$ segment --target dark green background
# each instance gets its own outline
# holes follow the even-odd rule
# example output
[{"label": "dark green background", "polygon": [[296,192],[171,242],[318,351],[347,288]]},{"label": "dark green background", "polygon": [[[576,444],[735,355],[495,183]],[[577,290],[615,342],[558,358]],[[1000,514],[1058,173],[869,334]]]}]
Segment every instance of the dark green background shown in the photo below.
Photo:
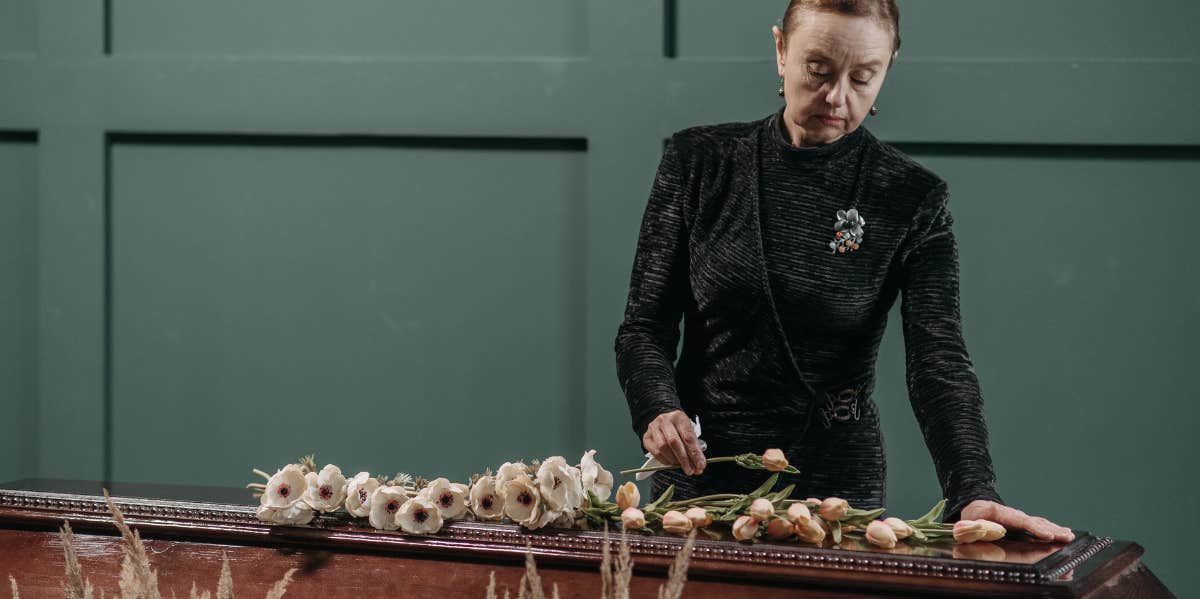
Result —
[{"label": "dark green background", "polygon": [[[450,2],[438,1],[0,0],[0,453],[0,479],[36,476],[241,485],[254,465],[270,470],[309,451],[346,469],[464,477],[508,459],[599,450],[599,459],[614,470],[636,464],[639,452],[615,377],[612,341],[622,314],[637,230],[664,137],[688,125],[760,118],[778,106],[770,30],[787,2],[698,0]],[[1196,2],[908,0],[902,3],[904,48],[867,126],[949,179],[961,253],[964,330],[984,391],[1000,490],[1008,503],[1067,525],[1143,543],[1149,564],[1180,597],[1200,592],[1183,539],[1199,534],[1195,473],[1197,394],[1184,378],[1198,358],[1200,280],[1192,264],[1200,169],[1200,43],[1192,30],[1200,15]],[[889,455],[889,508],[912,518],[940,498],[933,468],[907,401],[897,305],[880,357],[878,394]]]}]

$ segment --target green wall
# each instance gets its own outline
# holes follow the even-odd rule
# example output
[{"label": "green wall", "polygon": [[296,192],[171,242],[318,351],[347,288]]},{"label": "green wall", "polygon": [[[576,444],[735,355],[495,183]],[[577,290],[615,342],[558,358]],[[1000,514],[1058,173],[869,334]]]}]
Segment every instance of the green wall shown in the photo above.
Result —
[{"label": "green wall", "polygon": [[[44,476],[241,485],[254,465],[268,469],[312,451],[347,468],[465,476],[506,459],[597,449],[613,469],[637,463],[638,449],[616,381],[612,341],[622,314],[638,226],[664,138],[687,125],[759,118],[778,106],[770,29],[786,2],[520,0],[508,3],[137,0],[0,0],[0,453],[0,478]],[[1185,343],[1200,333],[1200,280],[1189,266],[1188,225],[1200,216],[1192,183],[1200,172],[1200,41],[1189,31],[1200,15],[1193,2],[906,0],[903,4],[903,48],[868,127],[949,179],[961,252],[964,331],[983,386],[1001,495],[1012,505],[1077,528],[1140,541],[1148,563],[1180,597],[1200,591],[1179,539],[1198,534],[1196,484],[1181,457],[1196,454],[1197,395],[1183,379],[1198,353]],[[898,305],[880,355],[878,394],[889,454],[889,508],[919,514],[939,498],[936,476],[906,398]],[[1122,512],[1134,497],[1172,509],[1170,520]]]}]

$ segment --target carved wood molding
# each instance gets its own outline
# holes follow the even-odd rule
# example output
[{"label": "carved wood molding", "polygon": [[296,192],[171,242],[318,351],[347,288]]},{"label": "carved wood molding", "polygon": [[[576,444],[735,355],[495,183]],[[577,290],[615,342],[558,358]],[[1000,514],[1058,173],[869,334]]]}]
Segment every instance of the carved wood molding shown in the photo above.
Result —
[{"label": "carved wood molding", "polygon": [[[308,526],[273,526],[256,520],[254,506],[117,497],[112,500],[122,510],[131,526],[171,528],[162,524],[166,520],[188,525],[195,532],[203,531],[206,525],[234,525],[240,530],[259,533],[270,531],[272,540],[314,543],[313,531],[328,533],[319,540],[331,549],[343,544],[385,551],[401,547],[408,549],[424,544],[437,551],[429,541],[452,543],[458,552],[475,546],[494,550],[497,546],[507,547],[510,554],[523,554],[527,543],[535,553],[556,555],[566,552],[598,564],[605,539],[601,532],[558,529],[527,531],[514,524],[462,521],[449,522],[436,536],[407,535],[399,531],[380,531],[350,523],[345,517],[320,515]],[[824,548],[801,544],[785,545],[697,539],[692,557],[693,569],[706,562],[807,568],[830,571],[853,571],[904,576],[916,576],[1004,584],[1039,585],[1054,582],[1113,543],[1110,537],[1099,537],[1080,533],[1074,542],[1034,564],[1005,563]],[[0,489],[0,521],[34,521],[50,523],[67,519],[67,515],[99,522],[111,518],[103,498],[98,496]],[[672,559],[683,543],[683,538],[635,533],[628,538],[632,556]],[[610,548],[615,551],[619,543],[618,535],[609,535]]]}]

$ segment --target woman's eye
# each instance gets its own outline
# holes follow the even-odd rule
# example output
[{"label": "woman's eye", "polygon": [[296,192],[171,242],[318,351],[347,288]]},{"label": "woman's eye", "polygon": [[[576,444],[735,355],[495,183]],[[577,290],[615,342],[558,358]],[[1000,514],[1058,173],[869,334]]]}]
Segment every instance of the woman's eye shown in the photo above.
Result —
[{"label": "woman's eye", "polygon": [[870,83],[871,79],[870,73],[864,73],[858,77],[852,76],[851,79],[853,83],[861,85],[865,85]]}]

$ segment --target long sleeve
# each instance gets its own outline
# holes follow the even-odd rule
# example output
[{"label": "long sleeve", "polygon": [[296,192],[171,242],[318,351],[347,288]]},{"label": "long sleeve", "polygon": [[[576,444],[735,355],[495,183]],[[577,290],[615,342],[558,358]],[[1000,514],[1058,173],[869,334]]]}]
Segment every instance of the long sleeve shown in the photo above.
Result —
[{"label": "long sleeve", "polygon": [[626,397],[634,430],[640,440],[652,420],[659,414],[681,408],[675,382],[675,364],[680,319],[690,294],[688,279],[688,246],[686,210],[687,188],[676,140],[672,136],[660,162],[641,224],[623,321],[619,326],[614,345],[619,383]]},{"label": "long sleeve", "polygon": [[959,306],[959,268],[957,243],[952,229],[953,219],[948,208],[948,189],[943,181],[928,196],[914,218],[910,238],[901,256],[904,272],[902,292],[902,313],[906,355],[907,382],[911,404],[934,462],[946,504],[942,522],[958,521],[962,507],[976,498],[1003,503],[995,488],[995,477],[988,447],[988,436],[979,381],[964,343]]}]

